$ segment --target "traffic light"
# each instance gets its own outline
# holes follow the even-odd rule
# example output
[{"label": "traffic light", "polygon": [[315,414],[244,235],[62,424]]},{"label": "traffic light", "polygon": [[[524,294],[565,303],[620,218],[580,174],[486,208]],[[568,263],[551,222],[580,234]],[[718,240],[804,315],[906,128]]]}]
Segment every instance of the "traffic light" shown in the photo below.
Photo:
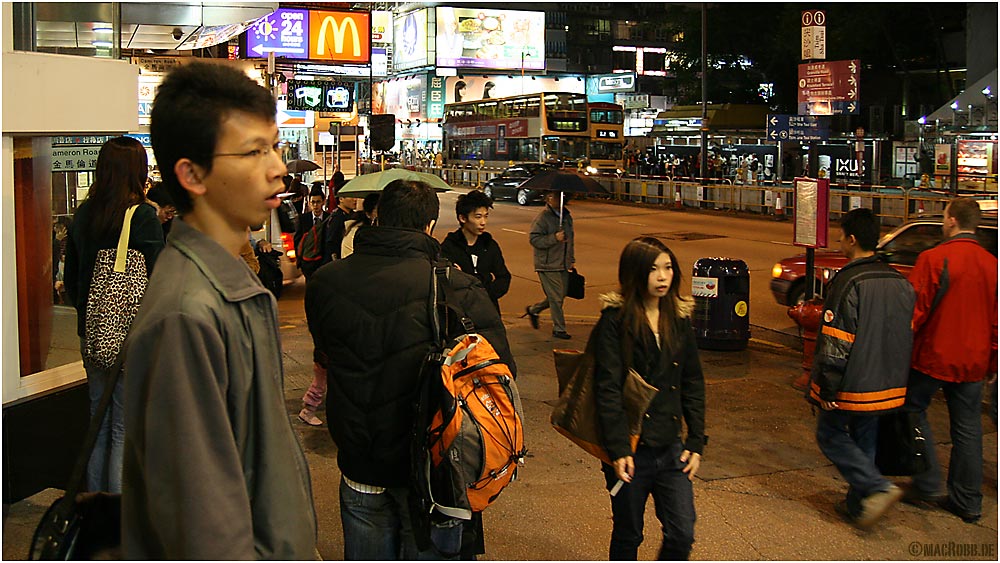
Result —
[{"label": "traffic light", "polygon": [[389,151],[395,144],[395,118],[394,114],[377,114],[370,116],[369,120],[370,136],[370,143],[372,151]]}]

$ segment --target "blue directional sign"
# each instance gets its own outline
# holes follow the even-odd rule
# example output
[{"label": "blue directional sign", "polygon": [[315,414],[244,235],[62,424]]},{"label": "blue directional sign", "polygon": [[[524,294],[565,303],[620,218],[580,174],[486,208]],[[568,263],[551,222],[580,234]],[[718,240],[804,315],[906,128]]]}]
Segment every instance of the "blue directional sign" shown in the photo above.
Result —
[{"label": "blue directional sign", "polygon": [[828,140],[830,135],[829,119],[824,116],[791,115],[783,114],[769,114],[767,118],[766,135],[769,140],[776,141],[801,141]]}]

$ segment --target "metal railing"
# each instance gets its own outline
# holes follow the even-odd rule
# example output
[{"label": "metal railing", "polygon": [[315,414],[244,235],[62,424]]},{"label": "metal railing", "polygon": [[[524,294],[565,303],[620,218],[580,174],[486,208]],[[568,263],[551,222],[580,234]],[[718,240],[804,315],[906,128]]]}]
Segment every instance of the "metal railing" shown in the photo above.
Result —
[{"label": "metal railing", "polygon": [[[594,176],[596,180],[606,187],[614,200],[676,208],[708,209],[756,214],[775,217],[790,216],[794,213],[794,189],[792,185],[733,184],[731,179],[710,178],[702,179],[664,177],[640,178],[632,177]],[[831,185],[829,211],[830,219],[836,221],[845,213],[857,207],[871,208],[884,226],[895,226],[922,216],[941,216],[952,194],[924,189],[874,185]],[[503,168],[408,167],[407,168],[438,175],[451,185],[481,188],[490,179],[502,173]],[[996,201],[997,192],[964,192],[960,195]]]}]

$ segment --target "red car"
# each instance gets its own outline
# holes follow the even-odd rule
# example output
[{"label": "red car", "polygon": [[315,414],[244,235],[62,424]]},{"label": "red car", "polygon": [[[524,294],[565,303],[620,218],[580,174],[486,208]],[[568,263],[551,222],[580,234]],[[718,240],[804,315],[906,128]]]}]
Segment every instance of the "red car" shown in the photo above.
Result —
[{"label": "red car", "polygon": [[[883,236],[878,244],[876,252],[885,257],[891,265],[905,276],[909,274],[920,252],[934,246],[943,239],[940,218],[926,218],[905,223]],[[791,306],[803,301],[806,289],[805,270],[805,253],[780,260],[772,269],[771,291],[778,304]],[[847,258],[837,250],[816,250],[815,255],[816,284],[813,292],[820,297],[826,285],[837,271],[847,263]],[[985,212],[976,234],[981,245],[997,257],[997,212]]]}]

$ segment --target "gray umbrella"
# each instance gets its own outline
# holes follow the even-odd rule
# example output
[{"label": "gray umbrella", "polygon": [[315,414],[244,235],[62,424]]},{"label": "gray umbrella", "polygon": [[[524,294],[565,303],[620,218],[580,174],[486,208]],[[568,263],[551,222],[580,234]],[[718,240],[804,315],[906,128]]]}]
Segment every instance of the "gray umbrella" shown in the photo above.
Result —
[{"label": "gray umbrella", "polygon": [[286,167],[289,173],[301,173],[310,172],[318,169],[321,167],[316,163],[309,160],[292,160],[286,163]]}]

